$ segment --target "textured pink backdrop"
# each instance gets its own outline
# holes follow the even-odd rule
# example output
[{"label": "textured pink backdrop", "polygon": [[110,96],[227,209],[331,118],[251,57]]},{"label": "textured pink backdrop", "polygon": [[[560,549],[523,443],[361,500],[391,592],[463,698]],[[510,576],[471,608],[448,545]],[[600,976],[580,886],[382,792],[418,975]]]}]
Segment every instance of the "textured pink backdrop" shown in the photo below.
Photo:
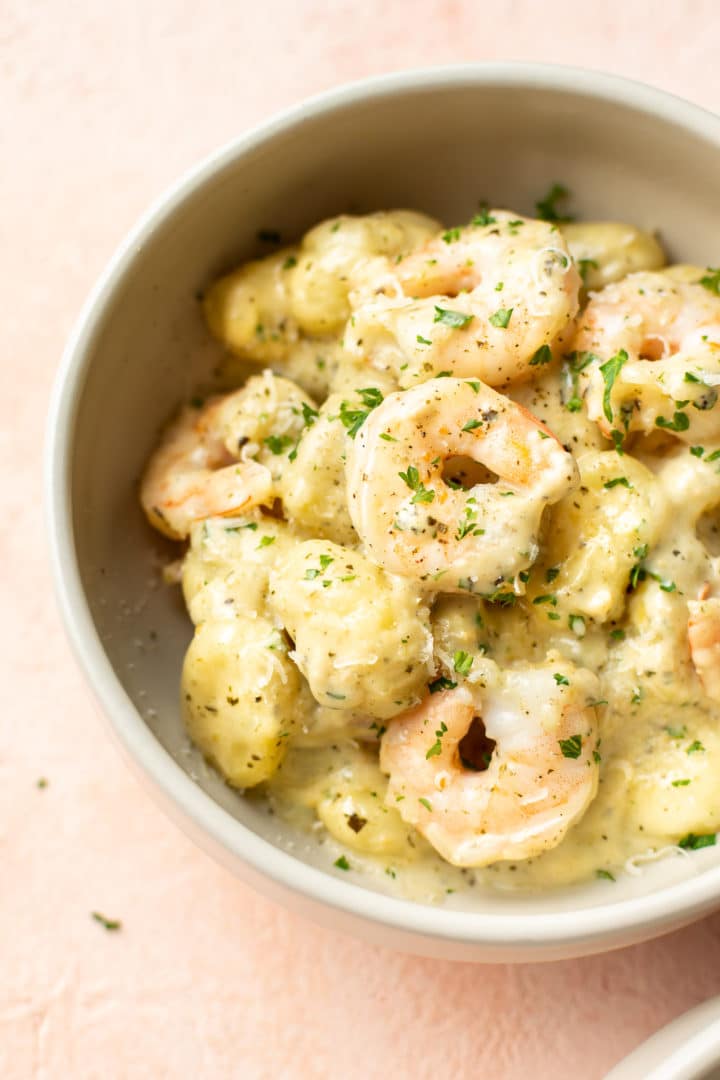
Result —
[{"label": "textured pink backdrop", "polygon": [[[720,991],[720,915],[654,943],[599,958],[541,966],[476,967],[417,960],[370,948],[306,924],[249,892],[174,829],[129,776],[98,722],[58,625],[48,577],[41,509],[40,454],[48,393],[61,348],[84,296],[117,243],[151,198],[197,158],[275,110],[340,81],[419,64],[466,60],[535,59],[604,68],[644,79],[716,109],[720,108],[717,60],[720,32],[715,0],[661,4],[607,0],[601,6],[556,0],[353,2],[129,0],[0,0],[0,233],[5,420],[1,430],[6,507],[0,526],[4,618],[0,624],[0,655],[7,666],[0,681],[0,1077],[24,1078],[369,1077],[599,1078],[612,1063],[677,1013]],[[123,919],[123,931],[110,935],[88,917],[92,908]]]}]

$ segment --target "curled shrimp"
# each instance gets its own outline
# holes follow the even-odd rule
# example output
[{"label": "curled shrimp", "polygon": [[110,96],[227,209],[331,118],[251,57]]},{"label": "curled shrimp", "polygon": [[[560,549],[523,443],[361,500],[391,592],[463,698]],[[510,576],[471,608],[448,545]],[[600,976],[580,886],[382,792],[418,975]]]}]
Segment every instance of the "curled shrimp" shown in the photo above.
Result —
[{"label": "curled shrimp", "polygon": [[305,425],[303,406],[313,411],[311,400],[294,384],[267,371],[263,375],[251,377],[242,389],[228,395],[212,397],[200,408],[184,408],[168,428],[148,464],[141,482],[140,500],[150,524],[173,540],[187,537],[194,522],[210,517],[241,514],[258,505],[272,503],[282,463],[295,445]]},{"label": "curled shrimp", "polygon": [[720,702],[720,598],[709,596],[709,586],[705,586],[701,591],[699,600],[688,602],[688,642],[693,665],[707,696],[716,702]]},{"label": "curled shrimp", "polygon": [[688,442],[720,437],[720,411],[717,388],[720,384],[720,298],[696,280],[692,283],[662,271],[634,274],[593,294],[580,320],[575,342],[576,364],[589,418],[595,420],[605,435],[665,430]]},{"label": "curled shrimp", "polygon": [[424,702],[391,721],[381,741],[380,766],[389,776],[386,801],[422,833],[443,858],[458,866],[484,866],[500,860],[529,858],[557,845],[571,826],[580,819],[597,792],[599,765],[597,725],[594,703],[599,683],[592,673],[559,660],[557,671],[552,666],[525,666],[499,673],[483,687],[467,683],[456,689],[429,695]]},{"label": "curled shrimp", "polygon": [[[545,426],[519,405],[478,381],[447,378],[431,380],[408,390],[391,394],[372,412],[349,447],[346,467],[349,516],[372,559],[389,571],[425,582],[428,588],[439,591],[492,594],[531,564],[538,554],[538,532],[543,509],[573,489],[578,479],[576,463]],[[454,477],[467,480],[464,489]]]},{"label": "curled shrimp", "polygon": [[373,366],[394,371],[405,387],[445,370],[457,376],[478,377],[492,386],[507,386],[511,381],[529,377],[549,356],[549,348],[577,313],[580,279],[565,242],[557,228],[545,222],[516,217],[504,210],[483,215],[482,222],[445,232],[393,265],[390,260],[376,260],[362,269],[364,276],[350,296],[355,310],[346,331],[345,346],[351,351],[369,358]]}]

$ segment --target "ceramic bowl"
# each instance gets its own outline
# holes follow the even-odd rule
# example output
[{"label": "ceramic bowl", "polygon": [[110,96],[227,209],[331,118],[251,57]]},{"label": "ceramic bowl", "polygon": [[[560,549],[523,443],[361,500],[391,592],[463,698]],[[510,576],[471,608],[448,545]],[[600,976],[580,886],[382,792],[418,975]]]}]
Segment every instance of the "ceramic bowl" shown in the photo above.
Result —
[{"label": "ceramic bowl", "polygon": [[606,880],[532,896],[492,892],[452,897],[452,906],[430,906],[395,898],[355,875],[334,871],[321,847],[287,830],[224,785],[190,747],[181,724],[177,699],[181,662],[191,628],[175,591],[159,585],[159,552],[137,506],[137,479],[164,418],[211,371],[219,355],[201,320],[196,294],[218,273],[259,251],[258,232],[271,227],[291,239],[329,214],[395,207],[419,208],[449,223],[468,219],[482,199],[532,214],[535,200],[557,179],[571,188],[579,216],[625,220],[659,230],[673,258],[704,263],[718,253],[707,245],[720,234],[720,120],[697,107],[639,84],[595,73],[550,66],[498,64],[415,71],[351,85],[304,103],[242,136],[183,177],[153,206],[117,252],[89,299],[65,353],[51,411],[47,460],[47,491],[53,567],[63,616],[80,663],[130,760],[182,827],[256,888],[324,924],[397,948],[461,960],[527,960],[566,957],[625,945],[687,923],[716,905],[720,896],[720,847],[660,863],[609,888]]},{"label": "ceramic bowl", "polygon": [[720,1080],[720,997],[716,997],[685,1013],[657,1032],[611,1070],[604,1080],[704,1080]]}]

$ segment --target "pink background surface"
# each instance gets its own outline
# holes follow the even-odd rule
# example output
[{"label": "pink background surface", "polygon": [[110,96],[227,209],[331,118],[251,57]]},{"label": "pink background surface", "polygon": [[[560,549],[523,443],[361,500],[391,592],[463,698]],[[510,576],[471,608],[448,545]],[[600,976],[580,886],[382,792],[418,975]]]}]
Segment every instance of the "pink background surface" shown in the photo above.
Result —
[{"label": "pink background surface", "polygon": [[[153,196],[199,157],[275,110],[341,81],[409,66],[467,60],[527,59],[575,63],[632,75],[719,110],[717,61],[720,31],[715,0],[660,4],[609,0],[598,6],[571,2],[415,0],[411,3],[279,0],[239,2],[0,0],[0,207],[4,419],[2,430],[5,506],[0,525],[4,620],[0,624],[0,996],[0,1075],[6,1080],[66,1077],[392,1077],[595,1078],[663,1023],[720,990],[720,914],[659,941],[599,958],[541,966],[480,967],[419,960],[368,947],[306,923],[256,896],[192,845],[144,795],[110,744],[63,638],[49,584],[41,503],[40,455],[48,394],[62,346],[83,298],[119,240]],[[123,920],[123,931],[110,935],[89,918],[93,908]]]}]

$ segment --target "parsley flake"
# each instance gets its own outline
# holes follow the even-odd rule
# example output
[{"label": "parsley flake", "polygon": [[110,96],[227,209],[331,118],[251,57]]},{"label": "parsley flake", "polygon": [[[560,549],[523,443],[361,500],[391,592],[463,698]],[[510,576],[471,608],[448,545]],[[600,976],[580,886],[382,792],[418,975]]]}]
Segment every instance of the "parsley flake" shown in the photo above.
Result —
[{"label": "parsley flake", "polygon": [[562,754],[565,758],[574,759],[579,758],[582,751],[582,737],[579,733],[563,740],[559,740],[559,744]]},{"label": "parsley flake", "polygon": [[544,197],[536,202],[535,205],[538,217],[542,220],[558,223],[567,222],[574,220],[571,216],[562,214],[558,211],[557,204],[562,201],[566,200],[570,194],[569,190],[563,185],[559,183],[554,183]]},{"label": "parsley flake", "polygon": [[534,366],[545,365],[551,362],[553,358],[552,352],[548,344],[543,344],[535,352],[529,362],[530,366]]},{"label": "parsley flake", "polygon": [[412,504],[421,503],[429,503],[433,501],[435,497],[435,492],[425,487],[424,483],[420,481],[419,473],[415,466],[410,465],[406,472],[399,472],[398,475],[414,493],[411,502]]},{"label": "parsley flake", "polygon": [[343,401],[340,406],[339,418],[347,430],[349,436],[354,439],[370,413],[383,402],[383,394],[379,389],[372,387],[357,390],[356,392],[365,408],[353,408],[349,402]]},{"label": "parsley flake", "polygon": [[474,316],[440,307],[435,304],[435,310],[434,323],[439,323],[454,328],[461,329],[467,326],[473,320]]},{"label": "parsley flake", "polygon": [[456,651],[453,660],[454,671],[463,676],[467,676],[472,668],[473,662],[473,657],[465,651]]},{"label": "parsley flake", "polygon": [[448,730],[447,726],[442,720],[439,728],[435,733],[436,741],[426,753],[426,759],[428,760],[435,756],[441,755],[442,747],[441,741],[443,736]]},{"label": "parsley flake", "polygon": [[698,281],[701,285],[714,294],[720,296],[720,268],[707,267],[707,273]]},{"label": "parsley flake", "polygon": [[611,393],[615,382],[623,366],[628,360],[628,353],[622,348],[618,353],[601,365],[599,369],[603,376],[605,387],[603,397],[603,411],[605,416],[609,423],[613,423],[613,411],[611,401]]},{"label": "parsley flake", "polygon": [[695,834],[691,832],[681,839],[678,843],[679,847],[686,850],[697,850],[716,845],[717,838],[716,834]]},{"label": "parsley flake", "polygon": [[508,327],[514,309],[510,308],[504,309],[502,308],[497,310],[494,314],[489,317],[490,324],[496,327],[504,329]]},{"label": "parsley flake", "polygon": [[428,684],[429,693],[433,694],[441,691],[453,689],[457,687],[457,683],[444,676],[440,676]]},{"label": "parsley flake", "polygon": [[107,931],[119,931],[122,927],[122,921],[115,919],[109,919],[102,914],[96,911],[91,912],[91,917],[102,926]]}]

